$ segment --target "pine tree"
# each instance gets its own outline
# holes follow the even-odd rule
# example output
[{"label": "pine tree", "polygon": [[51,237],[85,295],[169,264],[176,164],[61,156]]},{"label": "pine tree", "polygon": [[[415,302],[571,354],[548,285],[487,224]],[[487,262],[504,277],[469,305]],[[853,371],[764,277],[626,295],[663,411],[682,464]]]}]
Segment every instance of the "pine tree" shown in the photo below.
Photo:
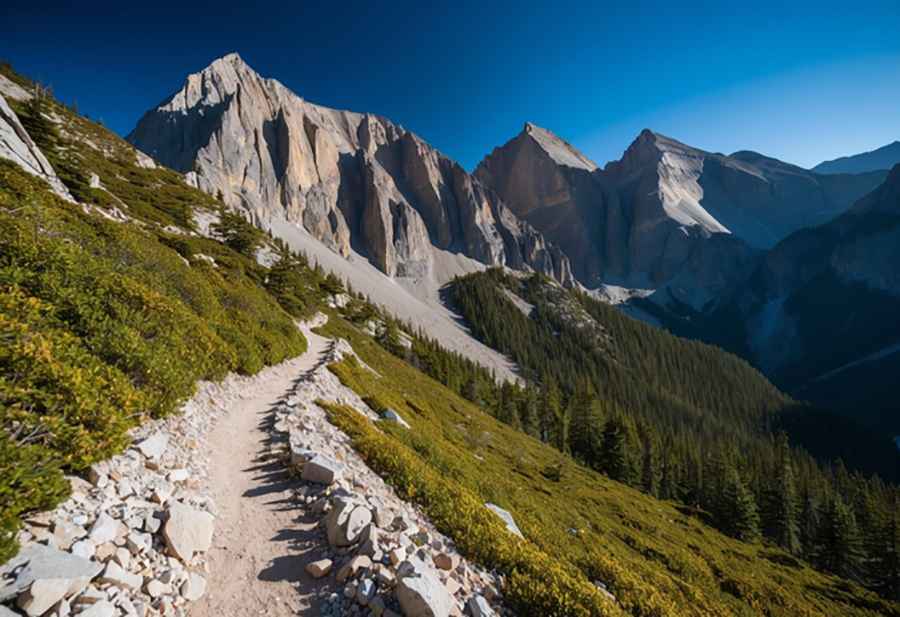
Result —
[{"label": "pine tree", "polygon": [[834,495],[829,502],[823,515],[820,537],[820,550],[819,563],[826,569],[844,578],[859,580],[861,573],[861,563],[863,557],[860,538],[855,517],[852,511],[839,495]]},{"label": "pine tree", "polygon": [[600,459],[600,467],[610,478],[633,486],[637,480],[637,471],[635,462],[634,441],[631,437],[629,427],[623,419],[618,417],[611,417],[606,423],[604,428]]},{"label": "pine tree", "polygon": [[800,537],[798,519],[798,505],[792,464],[786,435],[780,434],[778,448],[778,466],[767,492],[767,496],[764,512],[766,532],[777,544],[793,555],[800,554]]},{"label": "pine tree", "polygon": [[819,559],[819,542],[821,537],[821,533],[820,529],[821,521],[819,509],[815,499],[811,492],[808,489],[804,494],[801,505],[799,517],[799,539],[803,558],[810,562],[817,563]]},{"label": "pine tree", "polygon": [[727,466],[725,473],[725,480],[723,489],[720,527],[726,530],[730,535],[745,541],[752,541],[759,537],[759,517],[757,505],[754,496],[742,479],[735,466]]},{"label": "pine tree", "polygon": [[538,416],[538,406],[537,393],[533,387],[529,386],[525,389],[524,395],[521,400],[520,411],[520,417],[523,431],[529,435],[536,438],[540,438],[540,428]]},{"label": "pine tree", "polygon": [[570,421],[570,447],[573,455],[591,466],[596,466],[598,456],[599,436],[598,432],[599,428],[594,401],[594,392],[589,382],[583,380],[569,401],[568,410]]},{"label": "pine tree", "polygon": [[641,487],[643,491],[655,497],[660,497],[661,487],[662,472],[657,445],[652,435],[645,430],[642,439],[643,450]]}]

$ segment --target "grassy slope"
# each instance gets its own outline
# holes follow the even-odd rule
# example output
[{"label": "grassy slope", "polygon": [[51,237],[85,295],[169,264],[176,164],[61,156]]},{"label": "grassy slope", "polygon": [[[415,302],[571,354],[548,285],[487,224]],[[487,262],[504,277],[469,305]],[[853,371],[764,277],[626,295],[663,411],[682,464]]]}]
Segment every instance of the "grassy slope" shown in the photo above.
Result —
[{"label": "grassy slope", "polygon": [[[222,206],[209,196],[186,185],[180,175],[166,169],[140,168],[133,149],[117,136],[50,99],[44,116],[54,118],[55,130],[31,137],[50,145],[45,153],[80,201],[96,205],[92,212],[57,198],[44,183],[6,161],[0,161],[0,377],[0,563],[16,549],[12,539],[22,513],[51,507],[68,492],[61,473],[75,472],[120,450],[127,442],[126,430],[148,417],[169,414],[192,393],[196,380],[219,378],[231,370],[249,374],[304,351],[306,343],[290,315],[266,287],[267,269],[220,242],[193,234],[192,212],[198,207],[214,211]],[[308,310],[320,294],[320,275],[300,266],[289,281],[291,295],[309,298]],[[114,208],[128,217],[125,223],[102,215]],[[105,189],[89,188],[90,173],[96,173]],[[28,127],[27,106],[12,102]],[[214,267],[198,254],[215,258]]]},{"label": "grassy slope", "polygon": [[[390,354],[345,321],[333,318],[325,328],[326,334],[348,338],[361,358],[378,372],[380,377],[347,361],[332,367],[344,383],[359,393],[398,410],[412,425],[410,432],[387,425],[386,434],[398,452],[413,452],[418,460],[460,486],[511,511],[527,537],[543,551],[556,557],[573,572],[580,569],[592,580],[604,580],[628,612],[638,615],[900,615],[898,607],[853,584],[819,573],[777,549],[757,544],[747,544],[728,538],[682,512],[674,504],[657,500],[577,465],[557,451],[505,425]],[[563,471],[559,483],[545,478],[541,472],[562,462]],[[424,502],[426,511],[437,506]]]}]

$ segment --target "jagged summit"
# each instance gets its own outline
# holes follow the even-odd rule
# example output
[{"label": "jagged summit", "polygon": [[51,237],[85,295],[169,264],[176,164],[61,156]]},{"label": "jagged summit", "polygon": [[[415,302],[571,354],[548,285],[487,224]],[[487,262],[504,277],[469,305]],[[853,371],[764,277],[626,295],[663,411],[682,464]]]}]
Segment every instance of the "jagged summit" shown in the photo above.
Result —
[{"label": "jagged summit", "polygon": [[549,156],[558,164],[570,167],[592,171],[597,168],[596,164],[566,141],[550,131],[530,122],[526,122],[522,132],[519,137],[526,136],[533,140]]},{"label": "jagged summit", "polygon": [[[227,204],[244,210],[261,225],[281,219],[301,225],[314,237],[345,257],[359,251],[387,275],[443,283],[457,273],[485,264],[540,271],[566,283],[572,282],[567,260],[535,230],[515,217],[500,200],[458,165],[415,135],[381,116],[333,109],[308,102],[276,80],[262,77],[233,52],[215,60],[202,70],[187,77],[182,87],[160,106],[146,113],[128,138],[137,147],[167,165],[185,173],[196,186],[212,194],[221,194]],[[450,265],[437,263],[448,258],[434,249],[462,255]]]}]

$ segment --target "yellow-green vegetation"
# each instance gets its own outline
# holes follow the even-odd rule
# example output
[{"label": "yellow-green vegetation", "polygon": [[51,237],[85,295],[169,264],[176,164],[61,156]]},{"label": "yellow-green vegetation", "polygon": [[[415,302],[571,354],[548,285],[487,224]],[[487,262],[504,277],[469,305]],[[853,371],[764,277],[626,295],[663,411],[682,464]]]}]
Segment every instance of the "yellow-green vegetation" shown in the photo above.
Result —
[{"label": "yellow-green vegetation", "polygon": [[[335,317],[322,329],[327,335],[347,338],[373,373],[349,358],[330,367],[343,383],[377,406],[394,408],[412,425],[409,431],[388,423],[373,426],[340,407],[331,407],[335,422],[350,434],[362,457],[406,497],[420,504],[443,532],[451,535],[465,553],[507,575],[506,594],[517,613],[529,615],[615,614],[615,608],[588,590],[593,580],[605,582],[627,614],[646,616],[729,615],[813,616],[856,615],[900,615],[898,607],[859,586],[819,572],[781,550],[764,544],[739,542],[711,528],[685,508],[649,496],[581,466],[558,451],[506,425],[391,354],[346,321]],[[481,504],[490,501],[512,512],[532,547],[525,549],[490,518]]]},{"label": "yellow-green vegetation", "polygon": [[[252,375],[265,366],[302,353],[307,345],[294,320],[312,310],[327,286],[323,275],[308,268],[303,257],[282,251],[270,281],[270,269],[223,242],[194,234],[196,209],[221,214],[223,204],[188,185],[172,170],[140,167],[132,147],[108,131],[44,95],[40,104],[15,104],[25,125],[81,204],[73,204],[56,197],[46,184],[7,161],[0,161],[0,491],[0,563],[15,553],[14,534],[22,514],[54,506],[69,490],[62,474],[76,472],[121,450],[128,442],[127,430],[147,418],[167,415],[192,394],[197,380],[222,378],[230,370]],[[232,218],[223,217],[222,238],[236,229],[244,237],[251,233]],[[88,178],[96,172],[103,188],[90,188]],[[266,239],[257,231],[256,245]]]}]

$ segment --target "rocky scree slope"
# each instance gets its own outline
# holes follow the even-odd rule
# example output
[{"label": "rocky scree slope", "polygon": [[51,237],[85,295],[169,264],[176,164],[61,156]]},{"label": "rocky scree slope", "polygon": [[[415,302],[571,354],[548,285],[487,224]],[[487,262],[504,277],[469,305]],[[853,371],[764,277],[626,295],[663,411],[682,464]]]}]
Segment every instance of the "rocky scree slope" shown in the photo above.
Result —
[{"label": "rocky scree slope", "polygon": [[514,211],[566,251],[578,279],[591,289],[605,283],[632,287],[657,289],[666,285],[674,297],[697,308],[728,290],[748,274],[759,254],[793,231],[811,224],[822,223],[840,213],[883,179],[883,172],[860,175],[821,176],[752,152],[738,152],[729,156],[705,152],[648,130],[643,131],[619,159],[600,169],[570,145],[543,128],[528,123],[518,136],[495,150],[478,165],[475,175],[499,194]]},{"label": "rocky scree slope", "polygon": [[228,205],[243,208],[260,225],[273,218],[294,222],[343,256],[358,251],[389,276],[424,278],[434,273],[434,250],[460,253],[484,264],[540,271],[566,283],[572,280],[567,258],[534,228],[518,219],[494,193],[414,134],[379,116],[331,109],[305,101],[277,81],[260,77],[236,54],[229,54],[189,77],[178,92],[143,117],[128,138],[137,147],[169,167],[187,174],[190,181],[209,193],[220,195]]}]

